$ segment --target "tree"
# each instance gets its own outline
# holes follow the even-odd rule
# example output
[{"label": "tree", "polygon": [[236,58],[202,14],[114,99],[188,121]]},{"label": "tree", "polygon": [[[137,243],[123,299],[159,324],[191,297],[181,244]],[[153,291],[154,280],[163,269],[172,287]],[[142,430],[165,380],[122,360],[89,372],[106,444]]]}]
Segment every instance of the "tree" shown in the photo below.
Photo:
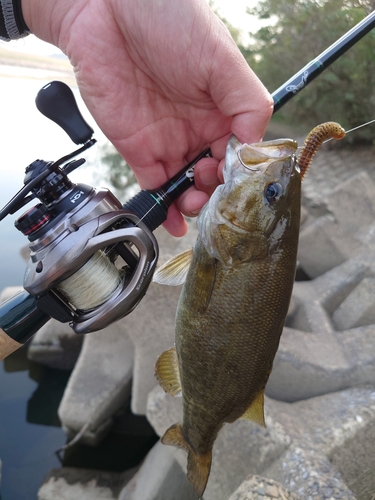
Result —
[{"label": "tree", "polygon": [[105,167],[104,176],[113,188],[114,193],[123,203],[137,192],[139,188],[137,181],[133,172],[130,167],[117,151],[111,143],[105,143],[100,152],[100,156],[101,165]]},{"label": "tree", "polygon": [[[276,89],[371,12],[375,6],[375,0],[262,0],[256,8],[249,10],[249,13],[268,23],[252,35],[253,43],[243,51],[248,62],[271,92]],[[277,120],[283,120],[289,124],[296,124],[311,127],[328,120],[337,121],[346,128],[353,128],[375,117],[375,97],[374,93],[375,81],[375,31],[372,31],[334,63],[303,91],[296,95],[277,115]],[[368,127],[347,138],[357,142],[373,142],[375,135],[374,128]]]}]

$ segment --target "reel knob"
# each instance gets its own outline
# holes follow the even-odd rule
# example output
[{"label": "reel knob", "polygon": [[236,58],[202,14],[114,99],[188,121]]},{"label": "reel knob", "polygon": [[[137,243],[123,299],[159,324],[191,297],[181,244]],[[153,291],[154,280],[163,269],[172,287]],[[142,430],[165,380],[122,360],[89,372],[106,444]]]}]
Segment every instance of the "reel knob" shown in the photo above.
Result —
[{"label": "reel knob", "polygon": [[84,144],[91,139],[94,132],[92,128],[86,123],[79,110],[72,91],[67,85],[59,81],[52,81],[41,89],[38,93],[35,101],[37,107],[40,112],[60,126],[69,136],[75,144]]}]

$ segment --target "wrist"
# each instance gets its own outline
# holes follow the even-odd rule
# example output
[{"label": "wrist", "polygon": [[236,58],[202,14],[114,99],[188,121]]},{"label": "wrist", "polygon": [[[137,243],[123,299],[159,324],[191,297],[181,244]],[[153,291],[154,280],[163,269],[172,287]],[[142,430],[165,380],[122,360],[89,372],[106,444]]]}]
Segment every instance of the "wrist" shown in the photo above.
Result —
[{"label": "wrist", "polygon": [[25,22],[22,14],[21,5],[21,0],[0,0],[0,39],[7,41],[18,39],[28,35],[30,31]]},{"label": "wrist", "polygon": [[[81,2],[70,0],[60,1],[58,0],[18,0],[21,4],[23,18],[31,33],[44,41],[55,45],[63,49],[63,39],[62,35],[64,32],[63,25],[70,14],[73,15],[74,7]],[[69,30],[65,30],[66,35]],[[72,17],[70,22],[73,22]]]}]

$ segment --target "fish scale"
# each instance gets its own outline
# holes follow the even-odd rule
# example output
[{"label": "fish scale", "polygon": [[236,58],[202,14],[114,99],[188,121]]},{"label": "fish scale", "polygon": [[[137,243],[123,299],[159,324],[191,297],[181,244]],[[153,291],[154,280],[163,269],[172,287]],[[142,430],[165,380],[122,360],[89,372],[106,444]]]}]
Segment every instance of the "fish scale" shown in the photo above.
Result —
[{"label": "fish scale", "polygon": [[285,139],[250,145],[242,144],[232,135],[227,147],[224,171],[224,185],[219,186],[203,209],[198,219],[198,237],[193,252],[185,252],[165,264],[157,272],[155,280],[165,284],[184,284],[177,308],[175,346],[161,355],[156,363],[155,374],[161,386],[172,396],[181,391],[183,400],[183,419],[166,430],[161,442],[185,449],[188,453],[187,475],[199,498],[204,494],[210,471],[213,444],[222,426],[239,418],[246,418],[264,426],[264,389],[270,374],[288,309],[295,275],[300,219],[301,191],[301,173],[294,156],[297,146],[297,142]]}]

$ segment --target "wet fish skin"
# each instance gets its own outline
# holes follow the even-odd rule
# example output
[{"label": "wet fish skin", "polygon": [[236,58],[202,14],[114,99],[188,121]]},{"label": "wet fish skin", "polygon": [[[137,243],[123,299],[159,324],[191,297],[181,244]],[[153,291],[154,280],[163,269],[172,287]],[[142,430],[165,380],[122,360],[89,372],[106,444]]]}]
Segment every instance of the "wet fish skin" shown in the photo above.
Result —
[{"label": "wet fish skin", "polygon": [[[294,157],[297,145],[293,140],[282,140],[250,145],[241,145],[233,135],[227,146],[223,185],[219,186],[200,215],[198,221],[199,234],[180,297],[176,318],[176,346],[160,356],[156,365],[156,376],[164,389],[173,395],[181,390],[183,399],[183,421],[168,428],[161,442],[184,448],[188,453],[188,475],[198,496],[202,497],[209,476],[213,444],[224,423],[231,423],[240,418],[249,418],[264,426],[263,399],[264,389],[270,374],[287,312],[294,282],[299,231],[301,182],[299,170]],[[168,281],[168,262],[155,278],[160,282]]]}]

